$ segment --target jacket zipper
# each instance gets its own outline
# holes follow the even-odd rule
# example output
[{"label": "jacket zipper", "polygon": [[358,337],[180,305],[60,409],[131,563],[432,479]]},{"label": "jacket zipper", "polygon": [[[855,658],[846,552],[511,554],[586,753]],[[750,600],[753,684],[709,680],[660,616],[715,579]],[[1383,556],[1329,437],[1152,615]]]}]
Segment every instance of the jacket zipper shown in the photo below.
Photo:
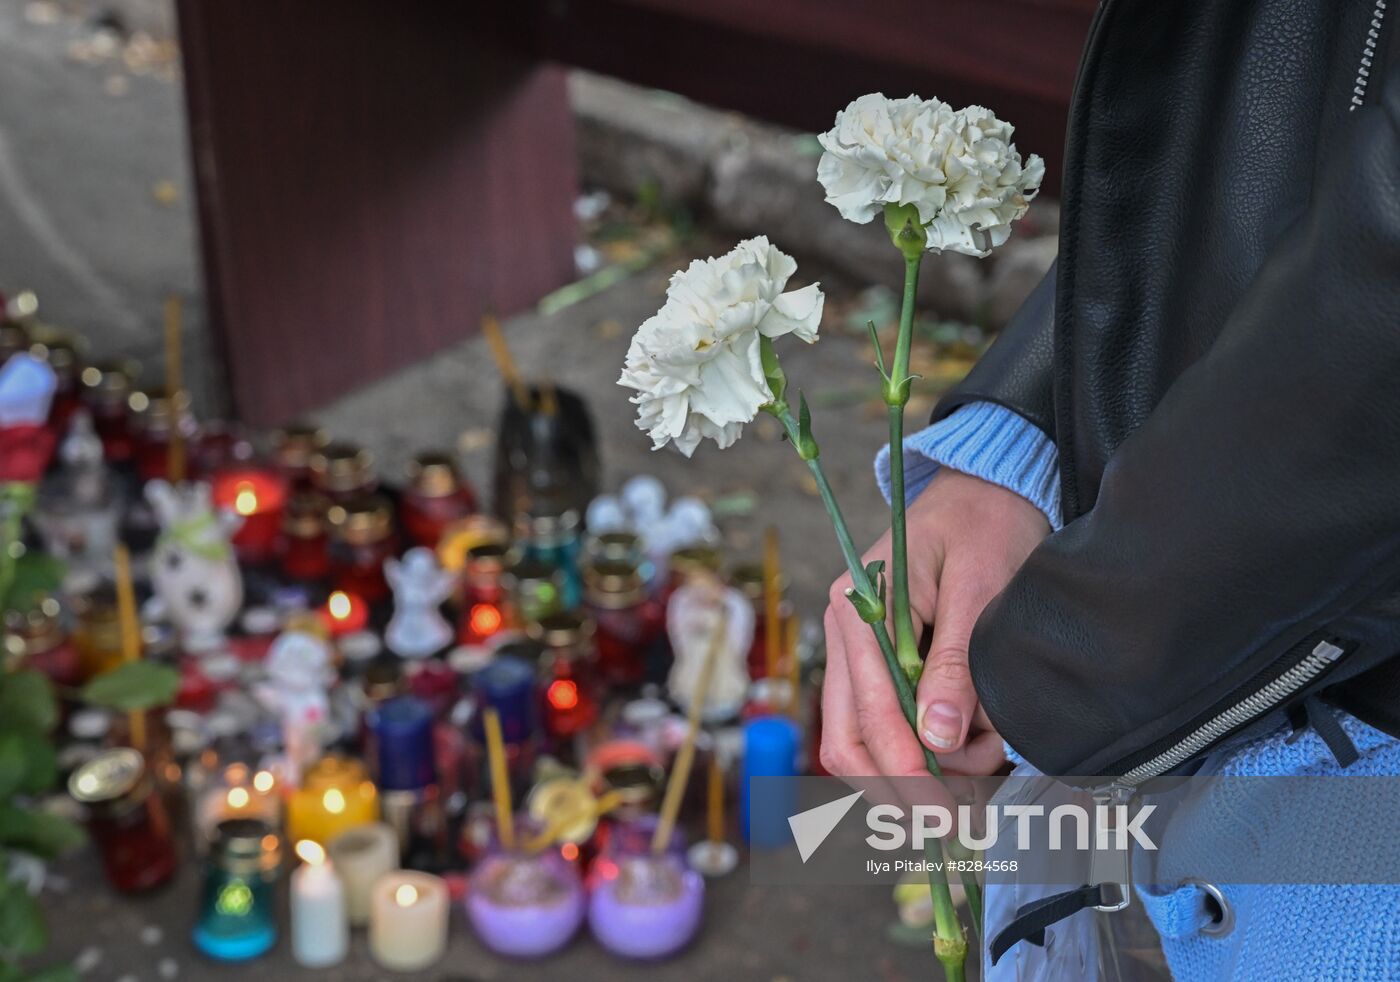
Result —
[{"label": "jacket zipper", "polygon": [[1113,788],[1134,789],[1148,780],[1166,773],[1189,760],[1227,734],[1273,710],[1307,687],[1321,674],[1331,668],[1344,653],[1344,649],[1324,639],[1299,661],[1276,678],[1209,719],[1172,745],[1144,762],[1133,767],[1112,783]]},{"label": "jacket zipper", "polygon": [[1349,111],[1354,111],[1363,105],[1376,54],[1377,47],[1387,8],[1387,0],[1376,0],[1364,45],[1350,102]]}]

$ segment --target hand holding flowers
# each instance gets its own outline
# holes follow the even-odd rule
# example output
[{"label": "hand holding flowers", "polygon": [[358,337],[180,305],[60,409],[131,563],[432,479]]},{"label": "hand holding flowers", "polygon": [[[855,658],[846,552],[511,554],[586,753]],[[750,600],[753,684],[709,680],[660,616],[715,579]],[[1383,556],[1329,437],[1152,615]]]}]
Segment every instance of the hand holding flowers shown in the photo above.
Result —
[{"label": "hand holding flowers", "polygon": [[[651,434],[656,450],[673,441],[689,457],[704,437],[730,447],[760,410],[774,415],[812,474],[833,525],[851,579],[843,594],[872,633],[886,663],[901,712],[913,733],[919,726],[914,691],[924,670],[910,600],[903,462],[899,453],[891,454],[891,526],[888,568],[893,639],[887,628],[885,559],[865,563],[857,552],[822,468],[807,404],[800,396],[794,417],[774,340],[790,334],[810,343],[816,340],[824,296],[817,285],[784,293],[797,264],[762,237],[743,241],[724,257],[696,262],[672,278],[663,308],[639,327],[619,383],[635,390],[639,427]],[[954,251],[983,258],[1008,239],[1011,223],[1024,215],[1043,178],[1044,164],[1035,154],[1023,161],[1011,140],[1013,128],[980,106],[955,110],[939,100],[891,99],[877,94],[860,97],[837,115],[834,128],[818,137],[824,149],[817,175],[830,202],[849,220],[866,224],[881,214],[906,267],[898,340],[888,365],[871,325],[888,413],[891,448],[902,445],[904,408],[909,398],[909,367],[918,272],[924,252]],[[946,878],[930,873],[936,926],[935,949],[950,979],[962,979],[967,943],[954,911]],[[963,881],[975,921],[980,921],[980,891],[974,878]],[[841,645],[846,629],[828,622],[829,644]],[[940,773],[933,752],[922,748],[923,763],[930,773]]]}]

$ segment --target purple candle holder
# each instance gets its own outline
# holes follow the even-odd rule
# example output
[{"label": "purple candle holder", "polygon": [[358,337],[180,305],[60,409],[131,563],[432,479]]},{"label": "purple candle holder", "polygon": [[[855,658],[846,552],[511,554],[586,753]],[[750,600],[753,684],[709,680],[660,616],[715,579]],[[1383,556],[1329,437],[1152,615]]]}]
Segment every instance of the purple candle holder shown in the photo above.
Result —
[{"label": "purple candle holder", "polygon": [[570,941],[584,920],[587,904],[583,885],[576,869],[552,847],[535,855],[493,849],[477,866],[471,876],[465,901],[466,913],[478,937],[492,950],[504,956],[526,959],[542,958],[562,948]]},{"label": "purple candle holder", "polygon": [[617,834],[595,863],[590,877],[592,888],[588,912],[590,930],[604,948],[624,958],[646,960],[665,958],[683,949],[698,933],[702,920],[705,890],[703,877],[687,865],[676,837],[672,837],[673,848],[658,856],[649,851],[649,823],[638,823],[637,834]]}]

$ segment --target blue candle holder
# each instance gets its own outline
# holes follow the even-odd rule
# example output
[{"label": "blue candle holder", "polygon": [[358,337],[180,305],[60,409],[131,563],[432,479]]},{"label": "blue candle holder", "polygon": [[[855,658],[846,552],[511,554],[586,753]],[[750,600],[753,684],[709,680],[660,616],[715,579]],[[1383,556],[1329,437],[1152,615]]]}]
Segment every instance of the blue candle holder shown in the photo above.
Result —
[{"label": "blue candle holder", "polygon": [[764,781],[752,787],[750,778],[792,778],[797,776],[797,758],[802,734],[796,723],[784,716],[767,716],[752,720],[744,726],[744,753],[740,778],[741,802],[741,826],[750,845],[757,848],[776,848],[787,844],[792,840],[786,818],[797,811],[797,789],[795,781]]},{"label": "blue candle holder", "polygon": [[277,937],[275,887],[280,857],[280,841],[269,824],[255,819],[230,819],[219,824],[205,873],[199,915],[193,934],[194,945],[204,954],[219,961],[243,961],[263,955],[275,944]]},{"label": "blue candle holder", "polygon": [[433,735],[433,714],[427,703],[413,696],[400,696],[383,701],[368,714],[368,724],[374,738],[377,767],[376,779],[381,791],[418,791],[436,783]]},{"label": "blue candle holder", "polygon": [[[534,736],[537,726],[537,675],[535,666],[520,658],[508,655],[499,655],[471,677],[472,684],[478,696],[480,710],[494,707],[500,718],[503,740],[507,745],[528,743]],[[476,738],[484,741],[482,713],[478,713],[473,727]]]}]

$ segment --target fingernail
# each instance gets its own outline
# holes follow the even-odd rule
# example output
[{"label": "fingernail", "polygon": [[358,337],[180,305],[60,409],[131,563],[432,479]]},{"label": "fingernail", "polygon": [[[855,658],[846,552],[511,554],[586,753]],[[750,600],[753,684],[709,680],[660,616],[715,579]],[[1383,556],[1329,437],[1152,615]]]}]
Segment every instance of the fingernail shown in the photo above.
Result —
[{"label": "fingernail", "polygon": [[926,708],[922,715],[922,736],[926,743],[935,749],[949,750],[954,748],[962,734],[962,717],[960,711],[953,705],[946,703],[933,703]]}]

